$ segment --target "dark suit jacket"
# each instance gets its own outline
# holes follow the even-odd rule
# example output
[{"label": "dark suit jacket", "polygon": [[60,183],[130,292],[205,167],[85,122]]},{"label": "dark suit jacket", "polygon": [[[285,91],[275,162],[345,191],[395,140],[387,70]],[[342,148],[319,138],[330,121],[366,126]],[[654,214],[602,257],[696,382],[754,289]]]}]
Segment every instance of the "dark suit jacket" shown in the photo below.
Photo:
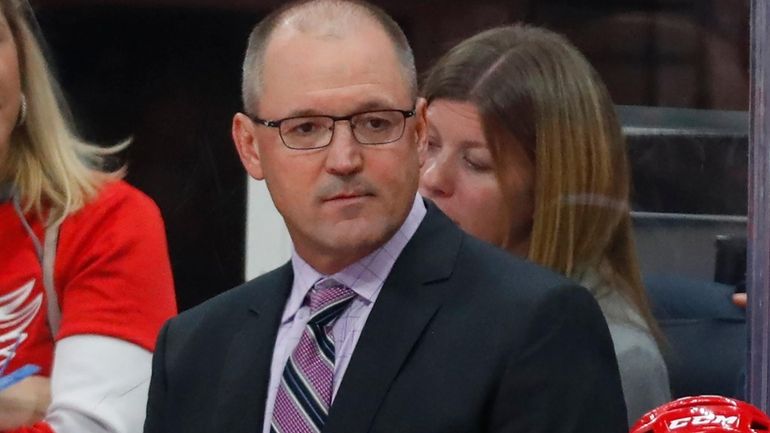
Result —
[{"label": "dark suit jacket", "polygon": [[[464,234],[431,203],[428,214],[396,262],[381,291],[358,342],[329,415],[324,433],[578,432],[591,433],[625,433],[626,415],[617,365],[608,329],[596,302],[587,291],[554,274]],[[290,263],[211,300],[170,320],[162,330],[154,357],[145,433],[261,433],[273,346],[282,313],[293,279]]]}]

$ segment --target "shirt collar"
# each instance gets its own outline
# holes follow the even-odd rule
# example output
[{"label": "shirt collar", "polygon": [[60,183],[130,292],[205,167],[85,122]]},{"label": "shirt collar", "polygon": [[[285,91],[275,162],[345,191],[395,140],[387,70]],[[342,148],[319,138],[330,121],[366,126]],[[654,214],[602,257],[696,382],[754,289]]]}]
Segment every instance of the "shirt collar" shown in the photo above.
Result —
[{"label": "shirt collar", "polygon": [[332,275],[326,275],[317,271],[298,255],[292,245],[291,260],[294,276],[291,292],[286,304],[282,318],[282,324],[290,321],[301,307],[304,299],[314,284],[318,283],[322,286],[330,286],[340,283],[352,289],[362,300],[368,304],[375,301],[384,282],[400,253],[414,234],[427,212],[423,199],[420,195],[416,194],[412,207],[406,219],[397,232],[384,244],[363,258]]}]

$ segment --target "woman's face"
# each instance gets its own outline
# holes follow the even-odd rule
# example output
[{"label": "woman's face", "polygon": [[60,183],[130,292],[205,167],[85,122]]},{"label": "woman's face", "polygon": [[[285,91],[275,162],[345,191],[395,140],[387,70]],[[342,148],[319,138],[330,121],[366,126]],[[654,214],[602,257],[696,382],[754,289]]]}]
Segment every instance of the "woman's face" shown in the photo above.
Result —
[{"label": "woman's face", "polygon": [[18,57],[16,45],[8,22],[1,8],[0,11],[0,162],[5,160],[8,151],[11,134],[17,123],[19,114],[21,97],[21,88]]},{"label": "woman's face", "polygon": [[[520,144],[512,142],[511,163],[507,163],[501,177],[507,185],[502,188],[495,170],[496,165],[485,139],[478,110],[475,105],[470,103],[439,99],[432,102],[427,109],[429,139],[421,172],[420,193],[432,200],[465,231],[481,239],[500,246],[507,244],[509,251],[526,257],[528,251],[533,211],[533,167]],[[513,195],[506,198],[504,190]],[[513,203],[512,209],[508,209],[508,203]]]}]

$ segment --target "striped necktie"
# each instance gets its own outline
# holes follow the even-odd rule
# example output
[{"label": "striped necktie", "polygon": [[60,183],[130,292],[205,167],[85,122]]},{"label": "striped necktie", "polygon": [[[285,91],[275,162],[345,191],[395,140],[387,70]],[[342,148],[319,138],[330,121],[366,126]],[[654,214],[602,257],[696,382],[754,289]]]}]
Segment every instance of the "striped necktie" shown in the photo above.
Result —
[{"label": "striped necktie", "polygon": [[333,324],[356,295],[350,288],[340,285],[320,289],[313,287],[305,301],[309,304],[311,316],[296,347],[288,360],[283,373],[276,397],[271,424],[271,433],[320,433],[326,421],[331,403],[333,390],[335,351],[332,330]]}]

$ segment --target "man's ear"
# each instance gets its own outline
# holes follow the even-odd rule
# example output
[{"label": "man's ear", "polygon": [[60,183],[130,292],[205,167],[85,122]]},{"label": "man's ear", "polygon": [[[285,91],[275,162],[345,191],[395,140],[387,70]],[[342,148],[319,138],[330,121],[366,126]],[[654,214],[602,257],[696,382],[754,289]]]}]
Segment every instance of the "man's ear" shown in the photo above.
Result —
[{"label": "man's ear", "polygon": [[245,115],[241,113],[236,113],[233,119],[232,126],[232,136],[241,161],[247,172],[254,178],[258,180],[263,180],[264,176],[262,168],[257,138],[255,135],[255,126],[251,120]]},{"label": "man's ear", "polygon": [[427,101],[421,97],[417,99],[415,111],[416,125],[415,131],[417,148],[419,159],[420,167],[424,165],[427,150],[428,134],[428,127],[426,111],[427,109]]}]

